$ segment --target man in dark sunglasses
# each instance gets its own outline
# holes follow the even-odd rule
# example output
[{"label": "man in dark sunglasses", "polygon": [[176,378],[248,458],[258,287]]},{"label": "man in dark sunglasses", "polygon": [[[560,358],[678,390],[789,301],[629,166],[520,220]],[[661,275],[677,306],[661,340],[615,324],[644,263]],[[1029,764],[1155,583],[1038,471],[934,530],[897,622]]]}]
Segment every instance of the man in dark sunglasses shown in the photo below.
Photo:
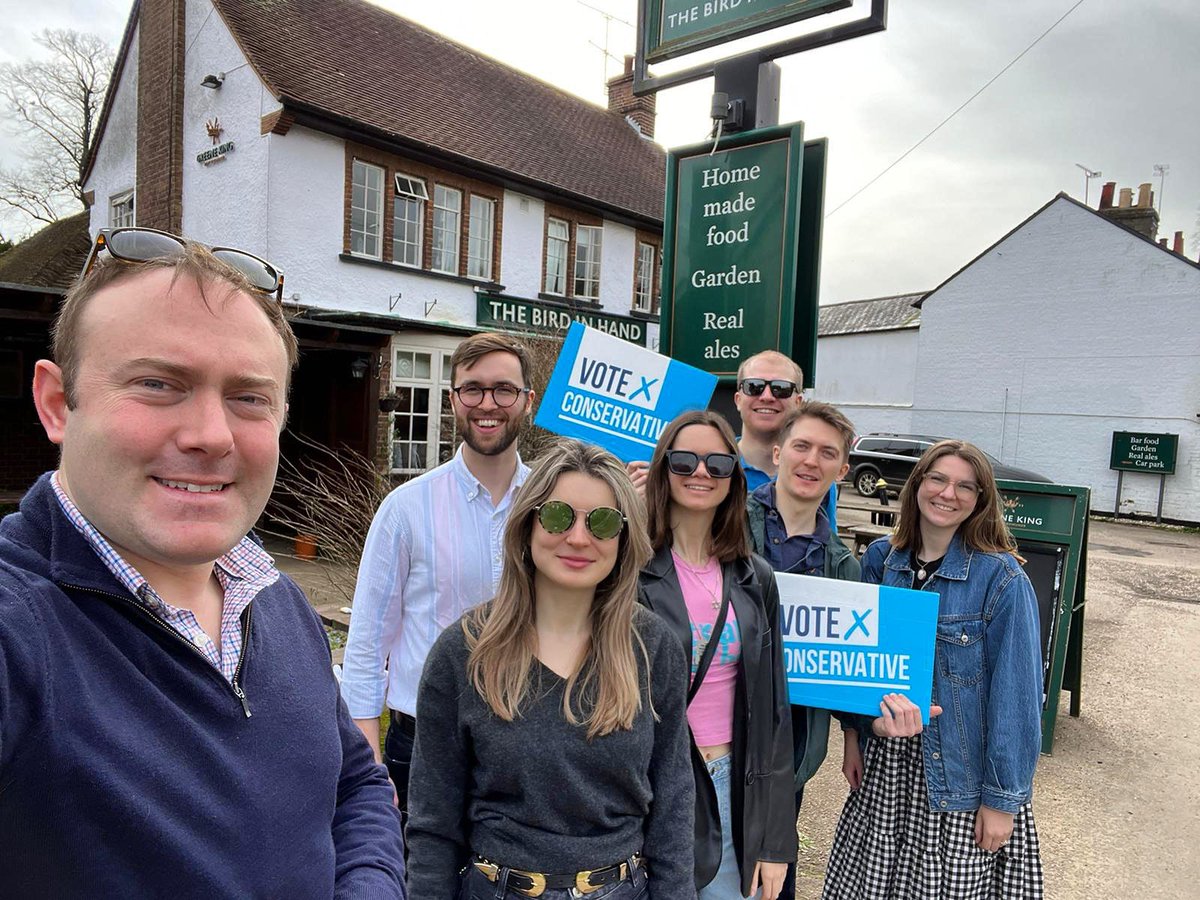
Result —
[{"label": "man in dark sunglasses", "polygon": [[739,449],[747,479],[748,490],[752,491],[774,478],[776,471],[772,456],[779,429],[785,416],[802,403],[803,373],[794,361],[774,350],[765,350],[747,359],[739,367],[734,402],[742,422]]},{"label": "man in dark sunglasses", "polygon": [[278,303],[279,273],[250,253],[211,250],[162,232],[124,228],[98,237],[84,274],[66,296],[54,329],[54,359],[35,363],[34,404],[49,439],[61,447],[59,468],[41,477],[0,531],[0,894],[25,897],[216,896],[405,896],[402,837],[387,778],[341,702],[322,625],[299,588],[278,570],[251,532],[274,487],[289,379],[299,348]]}]

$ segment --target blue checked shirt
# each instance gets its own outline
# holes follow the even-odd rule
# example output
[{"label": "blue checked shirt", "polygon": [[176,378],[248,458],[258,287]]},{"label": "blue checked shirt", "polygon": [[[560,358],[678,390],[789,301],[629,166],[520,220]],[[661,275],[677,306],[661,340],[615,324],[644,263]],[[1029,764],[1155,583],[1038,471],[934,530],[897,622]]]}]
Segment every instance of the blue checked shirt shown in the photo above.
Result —
[{"label": "blue checked shirt", "polygon": [[530,471],[520,460],[509,491],[496,503],[466,465],[460,449],[451,461],[394,489],[383,501],[370,527],[359,568],[343,668],[342,694],[354,719],[378,718],[384,705],[410,715],[415,715],[417,689],[426,658],[436,638],[469,608],[494,597],[501,573],[503,535],[514,495]]},{"label": "blue checked shirt", "polygon": [[242,613],[259,592],[277,581],[280,576],[271,556],[249,538],[244,538],[233,548],[214,563],[214,572],[224,592],[219,647],[203,629],[192,611],[172,605],[163,599],[134,567],[128,564],[105,538],[81,513],[62,488],[56,471],[50,482],[63,511],[117,580],[150,612],[160,619],[194,647],[232,684],[242,653]]}]

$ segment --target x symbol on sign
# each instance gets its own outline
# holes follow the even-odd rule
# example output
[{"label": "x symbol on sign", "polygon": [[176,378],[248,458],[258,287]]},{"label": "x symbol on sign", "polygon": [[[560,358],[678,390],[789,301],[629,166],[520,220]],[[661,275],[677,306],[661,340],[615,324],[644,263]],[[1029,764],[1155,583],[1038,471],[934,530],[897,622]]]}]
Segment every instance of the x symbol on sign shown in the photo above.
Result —
[{"label": "x symbol on sign", "polygon": [[869,636],[869,632],[866,626],[865,618],[870,614],[870,609],[861,613],[851,610],[854,621],[850,628],[846,631],[843,637],[845,641],[851,636],[856,629],[861,629],[865,637]]},{"label": "x symbol on sign", "polygon": [[650,393],[649,388],[659,380],[657,378],[648,380],[643,376],[638,375],[642,383],[640,388],[639,388],[631,394],[629,399],[631,400],[641,393],[645,393],[647,400],[652,402],[652,398]]}]

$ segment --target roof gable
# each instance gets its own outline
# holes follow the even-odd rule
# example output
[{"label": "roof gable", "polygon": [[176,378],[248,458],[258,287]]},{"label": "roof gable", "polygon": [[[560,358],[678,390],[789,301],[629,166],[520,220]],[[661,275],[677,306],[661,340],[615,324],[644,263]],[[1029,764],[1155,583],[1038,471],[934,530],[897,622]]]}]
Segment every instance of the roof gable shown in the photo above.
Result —
[{"label": "roof gable", "polygon": [[661,221],[665,178],[665,150],[641,136],[621,117],[474,51],[388,11],[359,0],[323,0],[320,4],[295,0],[213,0],[217,9],[263,81],[284,105],[341,123],[350,123],[400,144],[483,166],[584,201],[624,211],[646,220]]}]

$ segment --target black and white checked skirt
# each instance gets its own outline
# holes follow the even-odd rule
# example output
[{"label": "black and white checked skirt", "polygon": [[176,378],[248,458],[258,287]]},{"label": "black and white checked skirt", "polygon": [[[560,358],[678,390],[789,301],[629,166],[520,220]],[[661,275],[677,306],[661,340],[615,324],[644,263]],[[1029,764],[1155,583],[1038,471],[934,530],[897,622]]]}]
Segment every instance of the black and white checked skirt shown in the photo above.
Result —
[{"label": "black and white checked skirt", "polygon": [[939,900],[1043,900],[1044,884],[1038,837],[1030,804],[1016,813],[1011,839],[995,853],[980,849],[974,841],[975,812],[940,812],[929,809],[920,737],[868,741],[862,786],[848,797],[834,836],[822,900],[913,900],[930,897]]}]

